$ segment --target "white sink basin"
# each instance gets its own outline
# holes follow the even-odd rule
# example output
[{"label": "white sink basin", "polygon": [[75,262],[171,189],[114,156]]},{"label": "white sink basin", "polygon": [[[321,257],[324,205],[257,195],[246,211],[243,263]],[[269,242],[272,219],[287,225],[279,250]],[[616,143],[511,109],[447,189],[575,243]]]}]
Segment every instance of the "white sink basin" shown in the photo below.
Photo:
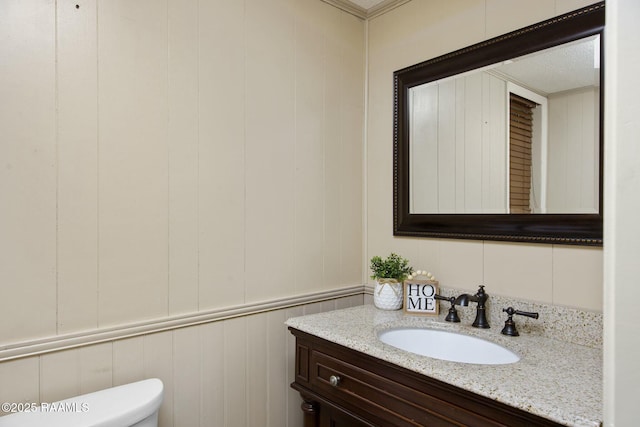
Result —
[{"label": "white sink basin", "polygon": [[447,331],[428,329],[406,328],[398,328],[383,331],[378,334],[378,338],[383,342],[394,347],[413,353],[438,359],[464,363],[494,365],[516,363],[520,358],[515,353],[497,344],[475,337]]}]

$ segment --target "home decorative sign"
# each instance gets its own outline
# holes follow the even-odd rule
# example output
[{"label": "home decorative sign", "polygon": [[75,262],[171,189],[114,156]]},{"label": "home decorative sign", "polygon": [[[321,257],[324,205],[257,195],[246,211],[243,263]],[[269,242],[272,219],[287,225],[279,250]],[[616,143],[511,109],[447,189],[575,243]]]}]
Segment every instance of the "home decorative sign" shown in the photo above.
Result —
[{"label": "home decorative sign", "polygon": [[434,280],[419,280],[413,279],[404,281],[404,312],[408,314],[433,315],[437,317],[439,305],[435,297],[437,293],[439,282]]}]

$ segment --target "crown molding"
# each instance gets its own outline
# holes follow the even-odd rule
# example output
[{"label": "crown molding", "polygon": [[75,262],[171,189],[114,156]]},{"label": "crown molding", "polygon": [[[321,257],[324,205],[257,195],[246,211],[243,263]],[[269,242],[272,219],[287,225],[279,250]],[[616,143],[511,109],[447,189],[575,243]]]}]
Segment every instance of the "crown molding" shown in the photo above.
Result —
[{"label": "crown molding", "polygon": [[381,15],[411,0],[385,0],[373,7],[367,10],[347,0],[322,0],[322,1],[342,10],[364,20],[370,19]]},{"label": "crown molding", "polygon": [[367,12],[367,19],[371,19],[384,14],[412,0],[386,0],[371,8]]},{"label": "crown molding", "polygon": [[322,0],[322,1],[362,19],[367,19],[367,11],[363,8],[352,3],[346,0]]}]

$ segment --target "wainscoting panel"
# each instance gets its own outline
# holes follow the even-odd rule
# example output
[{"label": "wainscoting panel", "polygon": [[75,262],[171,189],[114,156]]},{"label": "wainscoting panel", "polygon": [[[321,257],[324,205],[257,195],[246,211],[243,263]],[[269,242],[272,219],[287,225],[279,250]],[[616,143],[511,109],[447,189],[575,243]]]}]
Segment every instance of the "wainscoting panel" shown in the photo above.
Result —
[{"label": "wainscoting panel", "polygon": [[[201,377],[199,381],[200,385],[200,398],[198,401],[200,412],[200,425],[204,426],[208,421],[213,425],[218,425],[222,426],[226,425],[224,421],[225,386],[223,381],[225,369],[224,360],[224,354],[222,351],[222,345],[224,333],[224,322],[218,322],[205,325],[200,329],[200,342],[202,346]],[[192,384],[190,389],[185,391],[186,394],[180,399],[194,399],[195,389]]]},{"label": "wainscoting panel", "polygon": [[19,359],[6,362],[0,364],[0,402],[39,402],[39,374],[40,370],[38,357],[28,357],[30,358]]},{"label": "wainscoting panel", "polygon": [[120,339],[22,358],[14,358],[0,363],[0,402],[49,402],[147,378],[159,377],[165,385],[164,399],[160,412],[160,427],[214,426],[219,427],[296,427],[302,425],[299,394],[288,386],[293,380],[295,352],[294,340],[283,323],[290,317],[361,305],[363,301],[363,294],[350,296],[239,316],[186,327],[181,327],[129,338]]}]

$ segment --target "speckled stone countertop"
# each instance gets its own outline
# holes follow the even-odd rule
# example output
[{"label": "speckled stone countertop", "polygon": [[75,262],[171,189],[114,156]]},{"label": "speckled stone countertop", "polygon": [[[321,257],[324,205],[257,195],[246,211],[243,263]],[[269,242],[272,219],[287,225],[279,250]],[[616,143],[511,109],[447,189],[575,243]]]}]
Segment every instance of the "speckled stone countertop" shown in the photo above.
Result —
[{"label": "speckled stone countertop", "polygon": [[[504,336],[500,332],[502,325],[486,329],[473,328],[467,323],[452,324],[443,320],[444,312],[438,318],[407,315],[401,311],[381,311],[370,304],[352,308],[292,318],[285,322],[288,326],[453,385],[568,426],[585,427],[596,427],[602,424],[602,348],[578,345],[523,332],[517,337]],[[410,353],[383,343],[377,339],[377,332],[396,327],[413,327],[449,330],[479,337],[499,344],[511,350],[520,356],[520,362],[503,365],[472,365],[435,359]]]}]

